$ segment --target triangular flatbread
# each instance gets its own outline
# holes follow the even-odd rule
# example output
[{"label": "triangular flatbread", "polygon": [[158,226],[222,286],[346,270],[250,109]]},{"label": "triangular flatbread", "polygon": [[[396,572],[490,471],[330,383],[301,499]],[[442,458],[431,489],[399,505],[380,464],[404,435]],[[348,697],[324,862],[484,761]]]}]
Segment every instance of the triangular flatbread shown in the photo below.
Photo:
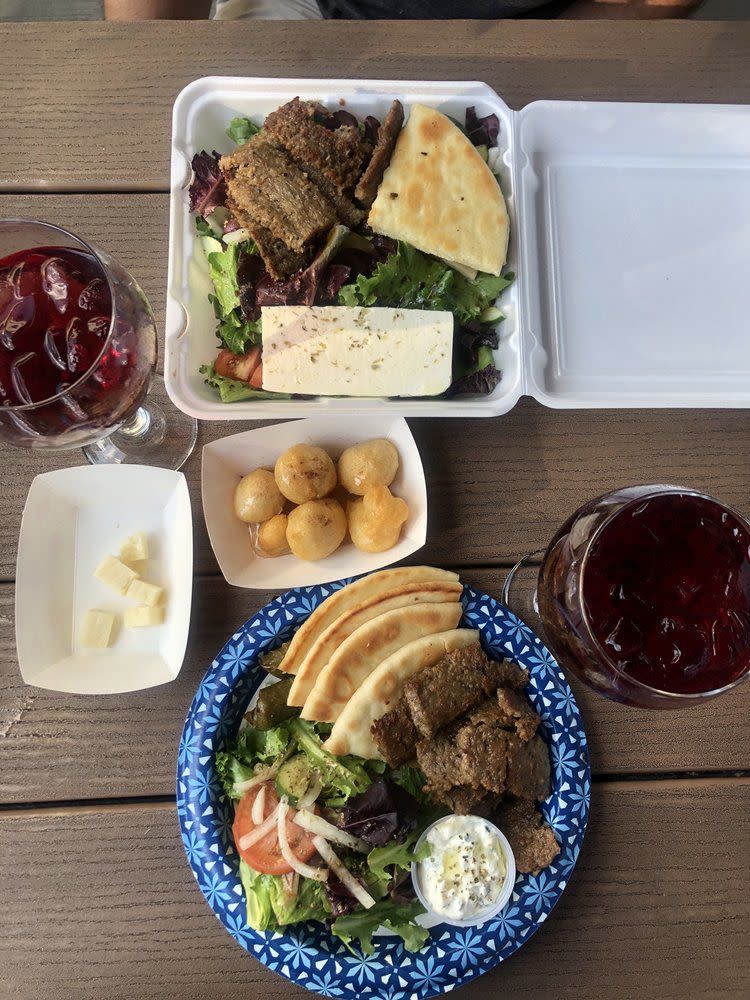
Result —
[{"label": "triangular flatbread", "polygon": [[479,271],[499,275],[506,258],[509,234],[508,212],[497,179],[464,133],[442,113],[422,105],[412,105],[408,122],[401,132],[368,217],[368,224],[375,232],[406,242],[425,252]]}]

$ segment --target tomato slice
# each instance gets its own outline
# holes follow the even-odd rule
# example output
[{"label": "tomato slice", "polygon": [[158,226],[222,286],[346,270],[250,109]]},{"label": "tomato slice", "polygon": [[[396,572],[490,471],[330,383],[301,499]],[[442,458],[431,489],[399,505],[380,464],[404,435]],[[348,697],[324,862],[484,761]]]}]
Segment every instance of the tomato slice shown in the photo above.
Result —
[{"label": "tomato slice", "polygon": [[[279,845],[276,828],[272,829],[268,834],[245,850],[240,850],[239,840],[255,828],[251,814],[253,803],[262,786],[266,788],[264,807],[264,819],[268,817],[278,804],[279,799],[272,781],[252,788],[247,792],[236,806],[233,827],[234,842],[242,859],[257,872],[273,875],[281,875],[289,873],[293,870],[284,859]],[[298,826],[293,821],[294,812],[291,808],[285,825],[290,848],[300,861],[307,861],[315,852],[312,835]]]}]

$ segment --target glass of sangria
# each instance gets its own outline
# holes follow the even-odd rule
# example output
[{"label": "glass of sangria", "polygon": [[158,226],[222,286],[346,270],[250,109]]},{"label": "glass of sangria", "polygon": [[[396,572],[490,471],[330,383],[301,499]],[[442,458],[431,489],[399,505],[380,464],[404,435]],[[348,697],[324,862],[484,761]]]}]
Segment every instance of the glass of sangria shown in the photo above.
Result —
[{"label": "glass of sangria", "polygon": [[138,463],[178,469],[192,451],[197,435],[197,422],[167,403],[162,380],[154,374],[157,355],[157,337],[153,314],[144,294],[129,273],[105,251],[54,225],[31,219],[0,220],[0,437],[17,446],[53,450],[81,447],[90,463]]},{"label": "glass of sangria", "polygon": [[[648,485],[620,489],[586,503],[556,533],[543,556],[536,583],[535,601],[549,645],[564,666],[602,694],[625,703],[652,708],[678,708],[704,701],[738,685],[750,672],[750,524],[740,513],[699,492],[671,485]],[[521,589],[525,559],[510,572],[503,593],[504,602],[519,606],[525,601]]]}]

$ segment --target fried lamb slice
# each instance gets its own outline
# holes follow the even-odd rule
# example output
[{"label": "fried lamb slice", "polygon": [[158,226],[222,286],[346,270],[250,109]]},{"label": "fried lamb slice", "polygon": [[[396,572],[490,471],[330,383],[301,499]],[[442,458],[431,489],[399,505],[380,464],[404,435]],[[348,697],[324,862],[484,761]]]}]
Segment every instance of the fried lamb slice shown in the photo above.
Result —
[{"label": "fried lamb slice", "polygon": [[507,750],[507,777],[506,781],[507,791],[518,798],[531,802],[546,798],[550,792],[550,775],[551,771],[549,753],[547,746],[538,734],[526,742],[514,735],[508,735]]},{"label": "fried lamb slice", "polygon": [[531,739],[535,734],[540,722],[540,718],[526,698],[518,692],[508,688],[502,687],[497,690],[497,703],[501,716],[501,725],[509,729],[514,729],[521,740],[525,742]]},{"label": "fried lamb slice", "polygon": [[548,866],[560,852],[554,833],[535,807],[527,802],[515,799],[505,799],[493,819],[508,839],[514,854],[517,871],[522,874],[530,873],[535,875]]},{"label": "fried lamb slice", "polygon": [[472,645],[448,654],[432,666],[420,672],[405,684],[404,695],[414,724],[422,739],[430,739],[443,727],[477,705],[501,685],[512,679],[514,688],[519,682],[524,687],[529,675],[513,664],[490,661],[484,653],[479,643]]},{"label": "fried lamb slice", "polygon": [[456,744],[462,752],[460,771],[462,782],[476,789],[480,789],[500,795],[505,791],[506,781],[509,734],[499,726],[491,725],[474,725],[468,723],[461,726],[456,733]]},{"label": "fried lamb slice", "polygon": [[500,797],[491,793],[487,793],[465,785],[458,785],[438,793],[434,797],[457,815],[466,815],[473,814],[489,818],[499,805]]},{"label": "fried lamb slice", "polygon": [[402,697],[391,710],[375,721],[371,727],[371,733],[375,743],[386,762],[392,767],[398,767],[414,759],[418,734],[413,723],[405,701]]},{"label": "fried lamb slice", "polygon": [[452,726],[428,740],[422,740],[415,745],[418,765],[427,779],[426,791],[436,797],[441,793],[457,785],[470,784],[467,773],[464,769],[464,754],[456,740],[456,727]]},{"label": "fried lamb slice", "polygon": [[266,117],[262,132],[266,139],[283,148],[296,163],[315,171],[329,183],[341,194],[348,194],[353,190],[364,168],[365,162],[371,151],[370,145],[363,140],[357,128],[345,125],[331,131],[314,120],[314,107],[296,97]]},{"label": "fried lamb slice", "polygon": [[276,238],[282,241],[292,250],[300,251],[309,243],[326,234],[337,221],[337,215],[331,202],[297,165],[281,150],[256,137],[245,145],[250,147],[246,154],[243,146],[244,162],[236,168],[227,183],[228,194],[233,204],[241,209],[256,222],[268,228]]},{"label": "fried lamb slice", "polygon": [[404,117],[403,107],[400,101],[394,100],[383,122],[379,127],[376,144],[369,162],[355,189],[355,197],[359,203],[369,208],[373,204],[384,173],[389,163],[399,134],[403,125]]}]

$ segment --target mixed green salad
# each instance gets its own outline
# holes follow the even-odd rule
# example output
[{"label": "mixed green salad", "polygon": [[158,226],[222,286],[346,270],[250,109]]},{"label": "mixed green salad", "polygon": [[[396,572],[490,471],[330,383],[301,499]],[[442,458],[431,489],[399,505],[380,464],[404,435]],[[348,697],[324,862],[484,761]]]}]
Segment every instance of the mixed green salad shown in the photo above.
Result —
[{"label": "mixed green salad", "polygon": [[[203,245],[214,290],[209,296],[215,313],[219,352],[214,362],[200,368],[207,382],[226,403],[254,399],[291,398],[263,390],[261,307],[272,305],[331,305],[446,310],[454,315],[452,382],[445,396],[463,393],[490,394],[503,376],[495,365],[494,352],[498,345],[498,324],[504,316],[493,304],[514,278],[514,274],[467,276],[441,259],[429,256],[408,244],[375,234],[363,223],[353,228],[337,224],[310,264],[284,280],[275,280],[268,272],[257,245],[231,213],[219,153],[202,151],[193,158],[194,179],[190,189],[190,206],[195,215],[196,232]],[[485,158],[496,144],[499,124],[494,114],[480,120],[469,107],[465,125],[457,122]],[[248,118],[234,118],[227,131],[229,138],[241,145],[263,130]],[[364,134],[366,123],[357,123]]]},{"label": "mixed green salad", "polygon": [[240,858],[239,873],[246,897],[248,925],[262,931],[311,920],[323,923],[348,945],[357,940],[363,953],[373,953],[373,933],[382,926],[399,936],[408,950],[420,950],[430,935],[415,919],[425,911],[414,895],[410,877],[411,862],[425,856],[414,849],[421,832],[440,814],[422,793],[425,777],[413,766],[391,769],[382,761],[333,756],[322,747],[331,727],[289,716],[286,700],[291,677],[261,689],[256,706],[245,719],[237,737],[216,754],[216,769],[225,793],[236,804],[232,838]]}]

